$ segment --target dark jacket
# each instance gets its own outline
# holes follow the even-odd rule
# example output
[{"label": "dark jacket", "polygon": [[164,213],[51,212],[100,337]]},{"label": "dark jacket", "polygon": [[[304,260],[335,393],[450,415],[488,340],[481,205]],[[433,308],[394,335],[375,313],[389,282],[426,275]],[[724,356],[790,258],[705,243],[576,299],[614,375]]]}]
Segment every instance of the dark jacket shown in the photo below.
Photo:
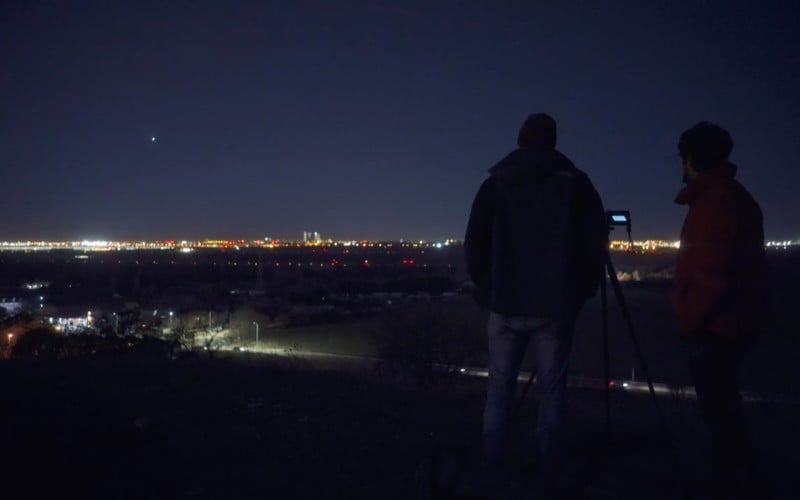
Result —
[{"label": "dark jacket", "polygon": [[490,176],[481,186],[473,203],[464,243],[469,274],[476,287],[476,299],[482,305],[497,313],[510,316],[573,317],[585,300],[595,294],[603,269],[608,233],[602,202],[587,175],[579,170],[560,152],[550,149],[523,148],[515,150],[489,170]]},{"label": "dark jacket", "polygon": [[680,336],[691,338],[704,333],[722,337],[742,338],[756,334],[765,318],[766,300],[766,260],[764,242],[762,213],[758,204],[744,187],[735,180],[736,167],[730,163],[724,167],[701,173],[678,194],[676,203],[690,206],[682,229],[680,248],[677,259],[673,304]]}]

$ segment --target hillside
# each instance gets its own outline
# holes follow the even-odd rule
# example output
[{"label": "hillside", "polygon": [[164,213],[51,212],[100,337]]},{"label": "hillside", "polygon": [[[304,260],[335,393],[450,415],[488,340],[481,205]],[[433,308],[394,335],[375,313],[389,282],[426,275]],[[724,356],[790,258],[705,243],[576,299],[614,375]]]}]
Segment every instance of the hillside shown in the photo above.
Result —
[{"label": "hillside", "polygon": [[[37,498],[52,493],[107,498],[415,498],[414,471],[433,445],[457,445],[469,454],[475,451],[483,399],[483,380],[463,379],[450,389],[413,389],[397,384],[371,366],[314,366],[295,358],[251,357],[247,354],[212,360],[191,357],[172,361],[120,357],[54,362],[2,362],[0,368],[4,401],[0,429],[8,466],[4,468],[7,488]],[[602,392],[573,390],[570,405],[570,476],[588,498],[671,498],[683,487],[701,491],[697,478],[702,472],[703,449],[698,440],[696,411],[691,401],[663,401],[685,471],[678,481],[671,471],[664,434],[658,430],[646,398],[615,393],[613,409],[615,433],[611,449],[605,445]],[[786,499],[799,491],[788,474],[799,439],[794,429],[798,408],[748,406],[757,442],[765,452],[765,464]],[[530,430],[535,409],[530,400],[523,408],[523,421]]]}]

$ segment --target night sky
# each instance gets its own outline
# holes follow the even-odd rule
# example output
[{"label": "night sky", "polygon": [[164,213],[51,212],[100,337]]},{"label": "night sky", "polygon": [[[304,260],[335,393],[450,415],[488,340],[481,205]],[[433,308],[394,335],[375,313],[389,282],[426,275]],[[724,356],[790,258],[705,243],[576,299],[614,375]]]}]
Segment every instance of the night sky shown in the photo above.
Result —
[{"label": "night sky", "polygon": [[559,120],[559,148],[591,176],[607,208],[633,210],[634,238],[677,238],[685,208],[672,204],[681,180],[676,144],[679,133],[700,120],[711,120],[730,130],[736,143],[731,160],[741,168],[739,177],[761,203],[768,239],[800,238],[800,169],[796,152],[800,130],[800,17],[792,2],[583,1],[579,2],[300,2],[35,2],[0,2],[0,178],[2,182],[0,239],[300,238],[305,229],[336,239],[432,239],[463,236],[472,199],[488,168],[515,147],[516,132],[528,113],[544,111]]}]

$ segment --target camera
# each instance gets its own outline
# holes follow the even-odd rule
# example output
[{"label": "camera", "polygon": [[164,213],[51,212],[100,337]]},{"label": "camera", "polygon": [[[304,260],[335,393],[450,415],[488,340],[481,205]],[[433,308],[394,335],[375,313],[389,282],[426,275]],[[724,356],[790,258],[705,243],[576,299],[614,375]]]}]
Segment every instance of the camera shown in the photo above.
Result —
[{"label": "camera", "polygon": [[633,243],[631,233],[632,228],[630,211],[624,210],[610,210],[606,212],[606,219],[609,232],[614,230],[614,228],[622,226],[626,230],[631,251],[633,248]]},{"label": "camera", "polygon": [[630,211],[614,210],[610,210],[606,212],[607,223],[609,227],[618,226],[631,226],[631,216]]}]

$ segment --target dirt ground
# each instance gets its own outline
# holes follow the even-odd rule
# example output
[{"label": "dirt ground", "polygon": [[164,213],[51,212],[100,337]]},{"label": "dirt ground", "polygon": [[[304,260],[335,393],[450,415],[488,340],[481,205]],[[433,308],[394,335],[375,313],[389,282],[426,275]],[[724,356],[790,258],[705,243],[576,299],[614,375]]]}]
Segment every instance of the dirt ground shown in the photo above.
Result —
[{"label": "dirt ground", "polygon": [[[0,414],[4,484],[5,498],[149,498],[357,498],[408,499],[417,497],[414,475],[421,460],[432,448],[456,446],[471,458],[477,449],[485,379],[465,378],[449,389],[408,387],[386,377],[369,364],[344,370],[332,365],[316,366],[305,360],[240,353],[215,358],[187,357],[176,360],[142,359],[124,355],[54,362],[0,362],[3,405]],[[568,415],[569,447],[568,477],[587,498],[704,498],[705,452],[696,407],[693,401],[661,399],[671,435],[666,435],[658,425],[647,398],[627,393],[613,393],[613,434],[610,446],[606,438],[602,391],[571,390]],[[800,494],[795,467],[800,438],[796,430],[800,408],[761,404],[747,406],[754,439],[762,453],[762,464],[780,498],[797,498]],[[520,443],[529,444],[536,406],[528,399],[522,409]],[[674,443],[681,466],[676,472],[670,459],[669,445]]]}]

